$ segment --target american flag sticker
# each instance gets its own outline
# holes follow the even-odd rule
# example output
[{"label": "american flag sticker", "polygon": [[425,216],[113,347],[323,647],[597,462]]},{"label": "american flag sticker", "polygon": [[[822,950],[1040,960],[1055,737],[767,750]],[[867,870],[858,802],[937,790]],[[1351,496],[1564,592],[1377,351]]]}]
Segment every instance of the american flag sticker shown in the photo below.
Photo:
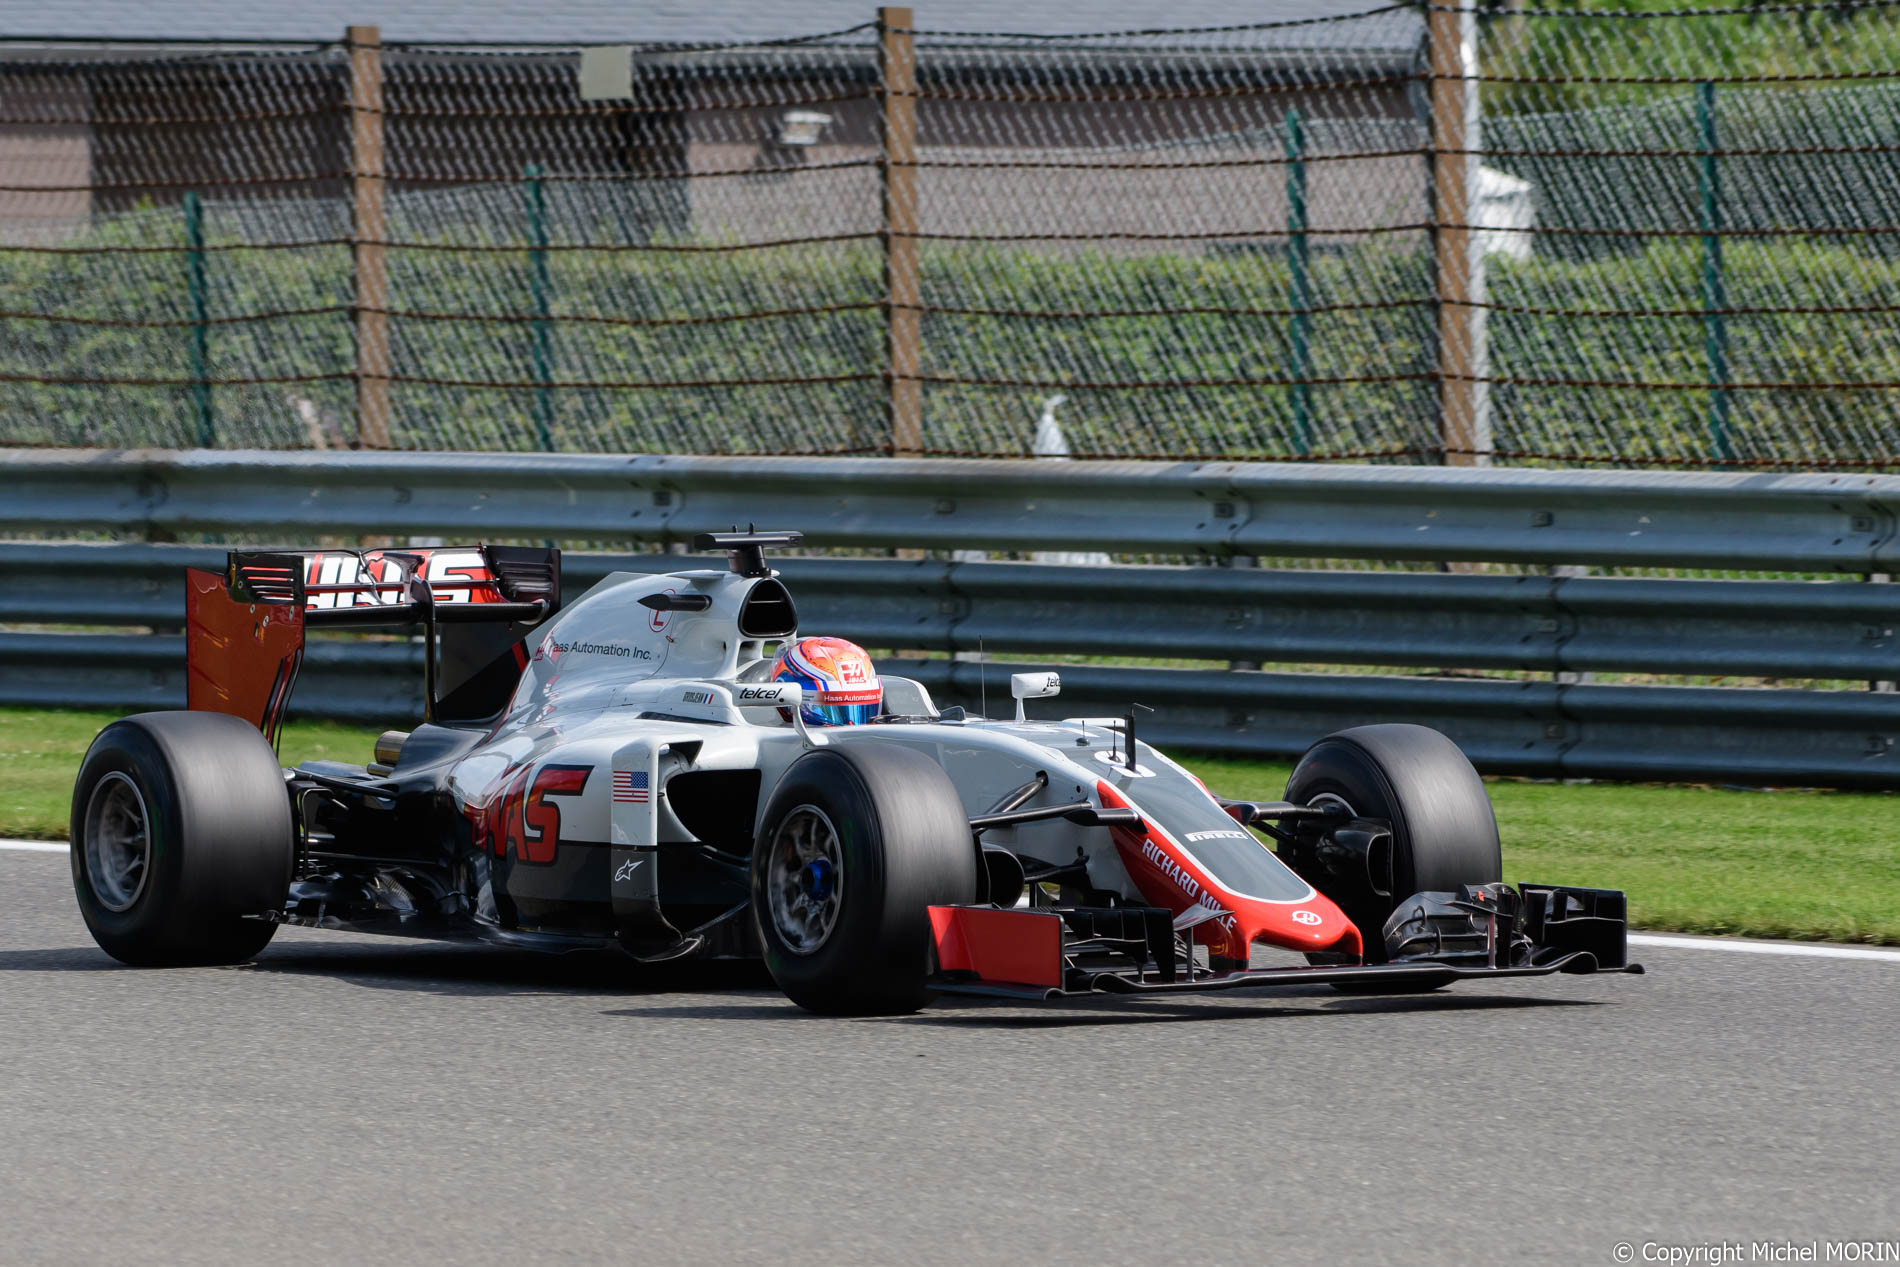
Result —
[{"label": "american flag sticker", "polygon": [[630,771],[614,770],[612,777],[612,800],[617,803],[648,803],[650,791],[649,775],[647,771]]}]

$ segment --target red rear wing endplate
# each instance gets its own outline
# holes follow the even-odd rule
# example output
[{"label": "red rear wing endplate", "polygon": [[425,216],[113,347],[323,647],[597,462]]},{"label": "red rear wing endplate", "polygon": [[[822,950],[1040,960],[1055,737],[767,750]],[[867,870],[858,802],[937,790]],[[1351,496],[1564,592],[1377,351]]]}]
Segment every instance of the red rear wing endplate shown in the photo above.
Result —
[{"label": "red rear wing endplate", "polygon": [[214,573],[187,569],[187,708],[198,711],[213,711],[239,716],[257,727],[274,746],[277,741],[284,710],[303,656],[303,625],[298,609],[290,604],[240,603],[230,597],[223,578]]}]

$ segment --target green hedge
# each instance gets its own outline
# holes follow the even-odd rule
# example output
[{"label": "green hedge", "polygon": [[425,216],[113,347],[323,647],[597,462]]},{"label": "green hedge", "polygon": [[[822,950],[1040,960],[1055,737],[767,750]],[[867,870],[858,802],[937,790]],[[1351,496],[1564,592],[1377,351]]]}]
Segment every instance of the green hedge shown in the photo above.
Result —
[{"label": "green hedge", "polygon": [[[1026,452],[1044,397],[1067,395],[1058,413],[1076,453],[1288,457],[1301,451],[1291,388],[1287,258],[1271,250],[1139,255],[930,244],[924,252],[924,374],[967,381],[926,385],[926,445],[940,451]],[[591,249],[551,252],[549,308],[558,316],[609,318],[551,325],[553,374],[564,383],[833,379],[708,387],[559,386],[550,393],[553,447],[568,451],[875,451],[885,439],[881,259],[874,242],[704,253]],[[1491,261],[1491,372],[1507,380],[1597,380],[1698,386],[1708,375],[1701,243],[1665,238],[1638,252],[1587,260]],[[293,448],[354,438],[349,250],[324,247],[213,251],[205,257],[211,317],[332,306],[338,311],[211,326],[207,337],[214,380],[333,375],[310,382],[215,386],[211,396],[219,444]],[[1315,384],[1306,445],[1315,456],[1431,448],[1436,438],[1430,260],[1422,237],[1312,256],[1311,366]],[[1900,331],[1887,308],[1900,291],[1900,264],[1854,247],[1732,240],[1725,249],[1729,303],[1831,310],[1726,319],[1732,377],[1738,382],[1900,382]],[[61,385],[17,379],[189,378],[191,328],[90,325],[4,317],[0,330],[0,443],[180,447],[197,442],[194,394],[188,387]],[[459,319],[392,318],[393,367],[400,377],[489,382],[535,382],[534,290],[526,253],[460,253],[392,251],[391,305]],[[1709,392],[1505,383],[1492,394],[1498,448],[1554,456],[1696,461],[1710,456]],[[61,254],[0,251],[8,310],[139,321],[189,321],[186,254]],[[1889,390],[1733,391],[1730,440],[1736,455],[1787,461],[1884,459],[1898,451]],[[396,444],[410,448],[536,448],[537,390],[398,383],[393,389]],[[159,209],[100,227],[64,246],[180,243],[177,215]],[[1685,311],[1677,316],[1579,316],[1602,309]],[[706,319],[790,308],[825,310],[734,321]],[[942,309],[1008,310],[1061,315],[995,316]]]}]

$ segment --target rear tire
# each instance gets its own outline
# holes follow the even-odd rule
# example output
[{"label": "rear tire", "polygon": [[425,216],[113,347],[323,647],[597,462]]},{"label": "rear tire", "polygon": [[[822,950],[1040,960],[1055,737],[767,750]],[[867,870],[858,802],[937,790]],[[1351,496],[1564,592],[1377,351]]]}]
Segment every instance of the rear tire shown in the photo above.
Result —
[{"label": "rear tire", "polygon": [[1392,895],[1380,897],[1363,884],[1350,885],[1330,877],[1308,877],[1361,929],[1365,963],[1386,963],[1383,924],[1400,903],[1413,894],[1495,882],[1502,878],[1501,853],[1494,815],[1481,779],[1462,751],[1443,733],[1418,725],[1388,724],[1353,728],[1325,737],[1306,751],[1290,776],[1285,800],[1301,805],[1336,798],[1359,816],[1390,821],[1393,841]]},{"label": "rear tire", "polygon": [[277,925],[251,917],[281,908],[291,882],[293,838],[290,802],[274,751],[258,730],[236,716],[195,711],[138,714],[108,725],[90,746],[75,785],[70,826],[72,879],[82,916],[100,948],[127,965],[147,967],[231,964],[251,959],[269,942]]},{"label": "rear tire", "polygon": [[767,968],[790,1000],[811,1011],[829,1015],[899,1014],[914,1011],[926,1001],[933,948],[927,906],[974,903],[977,892],[977,857],[962,802],[942,769],[919,752],[893,744],[851,744],[816,749],[799,758],[782,777],[763,818],[751,866],[752,905]]}]

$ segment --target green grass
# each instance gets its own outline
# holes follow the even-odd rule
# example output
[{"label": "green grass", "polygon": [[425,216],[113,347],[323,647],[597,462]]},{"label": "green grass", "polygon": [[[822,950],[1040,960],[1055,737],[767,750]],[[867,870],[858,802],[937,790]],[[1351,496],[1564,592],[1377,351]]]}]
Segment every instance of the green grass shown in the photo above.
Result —
[{"label": "green grass", "polygon": [[[1607,784],[1569,785],[1496,779],[1488,784],[1503,837],[1506,878],[1627,890],[1634,923],[1653,929],[1900,944],[1900,798],[1888,795],[1739,792],[1700,787]],[[72,780],[88,743],[112,715],[0,709],[0,836],[60,839],[65,837]],[[1188,756],[1185,763],[1221,794],[1244,799],[1276,799],[1284,789],[1286,765]],[[362,761],[373,733],[361,727],[305,722],[288,726],[281,749],[286,764],[314,758]]]},{"label": "green grass", "polygon": [[[59,839],[67,838],[72,786],[80,762],[92,738],[118,714],[0,709],[0,838]],[[313,759],[366,761],[374,734],[361,727],[318,722],[295,722],[286,727],[280,754],[287,765]]]},{"label": "green grass", "polygon": [[[1622,889],[1629,894],[1632,922],[1648,929],[1900,944],[1900,798],[1878,794],[1731,791],[1705,787],[1599,783],[1571,785],[1502,779],[1487,781],[1503,842],[1506,879]],[[1202,757],[1185,761],[1215,790],[1237,799],[1275,799],[1283,792],[1288,766]]]}]

